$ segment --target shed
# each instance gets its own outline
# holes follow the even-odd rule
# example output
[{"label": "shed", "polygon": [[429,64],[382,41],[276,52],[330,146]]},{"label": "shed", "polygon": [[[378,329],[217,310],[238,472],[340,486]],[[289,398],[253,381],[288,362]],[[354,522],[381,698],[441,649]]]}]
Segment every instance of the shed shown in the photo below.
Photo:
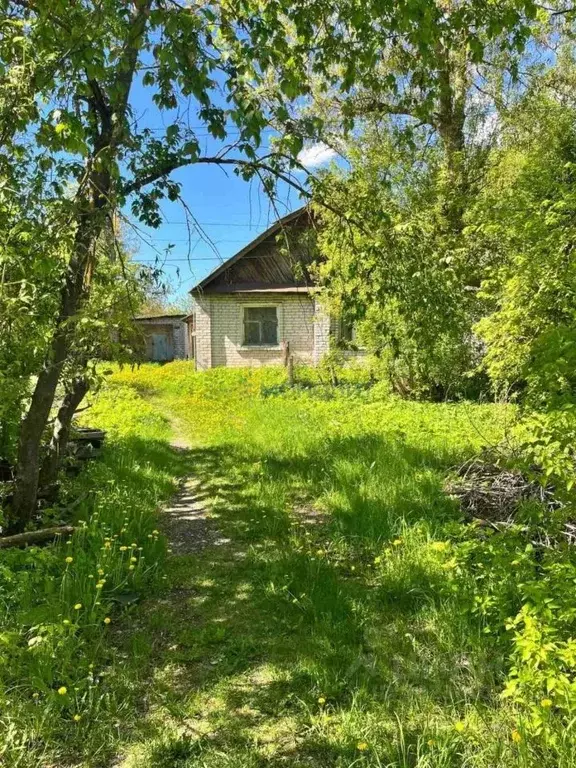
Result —
[{"label": "shed", "polygon": [[166,314],[149,314],[136,317],[135,322],[142,332],[146,359],[158,362],[165,362],[177,359],[187,359],[185,326],[184,321],[185,313],[168,313]]}]

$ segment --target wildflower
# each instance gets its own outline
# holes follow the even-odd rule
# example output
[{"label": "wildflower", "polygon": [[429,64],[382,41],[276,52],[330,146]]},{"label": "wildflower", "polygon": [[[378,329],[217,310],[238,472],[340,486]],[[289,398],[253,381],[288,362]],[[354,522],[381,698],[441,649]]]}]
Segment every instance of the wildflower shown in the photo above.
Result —
[{"label": "wildflower", "polygon": [[397,538],[392,542],[393,546],[400,546],[403,542],[401,538]]},{"label": "wildflower", "polygon": [[441,552],[448,548],[448,544],[445,542],[440,541],[436,541],[431,544],[431,548],[435,551]]},{"label": "wildflower", "polygon": [[132,548],[136,548],[137,547],[137,543],[134,543],[134,541],[131,545]]},{"label": "wildflower", "polygon": [[119,547],[120,551],[124,552],[125,551],[129,548],[128,547],[124,545]]},{"label": "wildflower", "polygon": [[39,694],[38,692],[34,692],[32,695],[33,698],[35,699],[39,698]]},{"label": "wildflower", "polygon": [[454,725],[455,730],[459,733],[462,733],[465,729],[466,727],[464,722],[462,721],[457,721]]},{"label": "wildflower", "polygon": [[132,563],[129,567],[129,570],[134,570],[135,567]]},{"label": "wildflower", "polygon": [[152,531],[153,535],[159,535],[159,531],[155,529],[155,530]]},{"label": "wildflower", "polygon": [[82,608],[82,604],[81,603],[77,603],[74,605],[74,609],[76,610],[80,610]]},{"label": "wildflower", "polygon": [[70,620],[66,619],[64,619],[63,622],[64,625],[68,625],[70,624]]},{"label": "wildflower", "polygon": [[73,716],[73,720],[76,722],[79,722],[81,720],[81,716],[80,714],[76,714]]},{"label": "wildflower", "polygon": [[434,739],[429,739],[427,743],[428,746],[430,747],[434,747],[436,742],[435,741]]},{"label": "wildflower", "polygon": [[368,745],[367,743],[362,741],[357,743],[357,749],[360,751],[365,751],[368,749]]},{"label": "wildflower", "polygon": [[130,560],[130,562],[135,563],[137,562],[137,558],[135,557],[131,557]]},{"label": "wildflower", "polygon": [[102,589],[104,585],[105,582],[103,581],[99,581],[96,585],[96,589]]},{"label": "wildflower", "polygon": [[99,568],[97,572],[98,572],[98,575],[103,576],[104,574],[104,570],[100,568]]},{"label": "wildflower", "polygon": [[67,689],[65,686],[61,686],[58,690],[57,693],[60,695],[66,695],[67,691]]},{"label": "wildflower", "polygon": [[545,698],[541,700],[540,705],[544,708],[550,708],[553,704],[552,700],[548,698]]},{"label": "wildflower", "polygon": [[322,696],[318,698],[318,705],[319,703],[322,707],[326,702],[326,699]]},{"label": "wildflower", "polygon": [[355,571],[356,569],[356,568],[353,564],[350,569],[351,571]]},{"label": "wildflower", "polygon": [[111,621],[110,617],[105,617],[103,621],[104,621],[104,623],[108,625],[109,623],[110,625]]},{"label": "wildflower", "polygon": [[514,729],[511,734],[512,741],[515,743],[519,743],[522,739],[521,735],[518,730]]},{"label": "wildflower", "polygon": [[318,549],[316,553],[317,555],[317,556],[321,557],[324,556],[325,552],[326,551],[322,549]]},{"label": "wildflower", "polygon": [[110,541],[106,541],[104,545],[104,549],[109,549],[111,548],[111,544]]},{"label": "wildflower", "polygon": [[65,562],[68,564],[72,563],[73,561],[73,557],[69,556],[65,558]]},{"label": "wildflower", "polygon": [[374,558],[374,564],[377,565],[381,563],[382,559],[380,556],[378,556]]}]

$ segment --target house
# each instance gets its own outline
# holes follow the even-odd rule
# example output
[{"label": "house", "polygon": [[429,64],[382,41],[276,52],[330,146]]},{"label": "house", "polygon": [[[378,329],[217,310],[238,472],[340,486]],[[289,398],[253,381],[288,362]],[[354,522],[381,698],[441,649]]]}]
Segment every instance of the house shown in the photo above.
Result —
[{"label": "house", "polygon": [[166,314],[151,314],[138,316],[134,319],[137,326],[141,331],[143,336],[143,347],[146,359],[153,361],[162,362],[178,359],[184,359],[188,357],[185,317],[185,313],[170,313]]},{"label": "house", "polygon": [[193,312],[186,318],[189,356],[194,359],[197,371],[219,366],[248,367],[285,363],[288,353],[297,361],[317,364],[328,349],[331,327],[330,319],[323,311],[315,295],[312,281],[308,270],[313,257],[309,239],[313,236],[311,214],[307,208],[302,208],[276,221],[272,226],[192,288]]}]

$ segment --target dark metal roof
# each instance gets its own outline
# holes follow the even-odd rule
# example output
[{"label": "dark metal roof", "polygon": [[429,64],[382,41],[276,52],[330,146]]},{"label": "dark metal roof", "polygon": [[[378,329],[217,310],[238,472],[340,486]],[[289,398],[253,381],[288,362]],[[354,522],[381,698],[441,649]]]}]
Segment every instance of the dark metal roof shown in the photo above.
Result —
[{"label": "dark metal roof", "polygon": [[[259,245],[282,229],[286,225],[299,217],[308,209],[304,206],[277,220],[265,231],[243,248],[216,268],[206,277],[194,286],[190,291],[190,293],[201,291],[204,289],[223,272],[253,250]],[[218,290],[218,292],[235,292],[232,290],[224,291]]]}]

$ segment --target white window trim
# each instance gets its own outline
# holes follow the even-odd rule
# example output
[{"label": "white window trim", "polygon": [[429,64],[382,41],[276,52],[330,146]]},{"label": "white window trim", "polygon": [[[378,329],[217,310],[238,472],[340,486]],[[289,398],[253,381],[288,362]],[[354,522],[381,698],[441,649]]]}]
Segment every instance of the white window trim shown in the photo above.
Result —
[{"label": "white window trim", "polygon": [[[240,318],[241,340],[239,347],[240,350],[246,350],[277,351],[283,349],[284,326],[283,307],[282,303],[268,302],[252,302],[248,303],[242,303],[240,310]],[[244,311],[249,308],[275,308],[277,316],[277,326],[278,344],[274,345],[248,345],[244,343],[245,332],[244,319]]]}]

